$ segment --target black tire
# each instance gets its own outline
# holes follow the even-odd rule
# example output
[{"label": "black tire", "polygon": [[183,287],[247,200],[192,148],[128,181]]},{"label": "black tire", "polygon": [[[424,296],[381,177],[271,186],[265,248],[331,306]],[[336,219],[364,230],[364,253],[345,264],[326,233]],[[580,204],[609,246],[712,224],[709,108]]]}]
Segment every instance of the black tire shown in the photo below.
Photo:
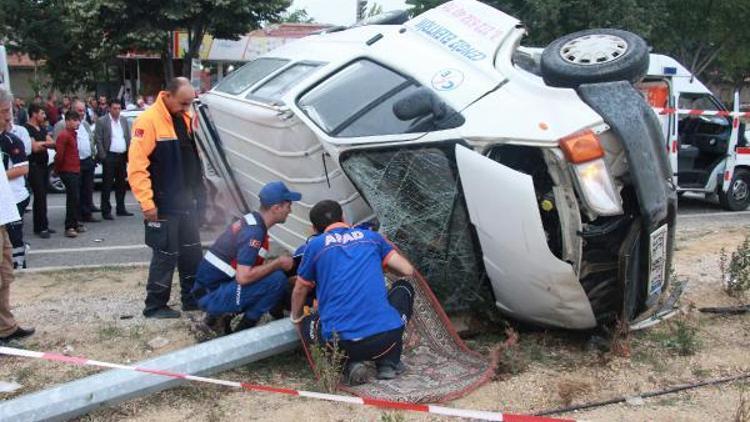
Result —
[{"label": "black tire", "polygon": [[730,211],[741,211],[746,209],[750,204],[750,172],[744,169],[736,169],[730,185],[729,189],[725,194],[721,188],[719,188],[719,200],[723,208]]},{"label": "black tire", "polygon": [[53,165],[49,166],[48,188],[48,192],[53,193],[65,193],[65,187],[62,181],[55,171]]},{"label": "black tire", "polygon": [[[546,84],[552,86],[574,88],[582,84],[625,80],[634,83],[643,78],[647,72],[649,64],[649,50],[645,41],[636,34],[622,30],[604,28],[585,30],[569,34],[557,39],[547,46],[543,52],[541,59],[541,68],[542,76]],[[611,46],[611,51],[601,54],[591,62],[591,57],[575,54],[574,45],[568,44],[579,38],[579,46],[591,46],[592,42],[597,39]],[[568,54],[567,59],[563,53],[563,48]]]}]

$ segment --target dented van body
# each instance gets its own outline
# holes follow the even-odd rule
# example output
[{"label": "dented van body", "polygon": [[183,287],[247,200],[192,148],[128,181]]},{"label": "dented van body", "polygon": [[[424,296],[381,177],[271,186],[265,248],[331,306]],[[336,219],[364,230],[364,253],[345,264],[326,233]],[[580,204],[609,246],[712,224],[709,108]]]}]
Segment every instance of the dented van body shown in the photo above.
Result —
[{"label": "dented van body", "polygon": [[[564,70],[556,82],[549,82],[520,44],[526,29],[512,16],[473,0],[453,0],[399,25],[371,25],[311,36],[279,48],[235,71],[196,103],[196,127],[202,154],[213,179],[218,180],[229,206],[240,212],[259,206],[257,192],[267,181],[280,180],[303,194],[286,223],[269,231],[277,246],[292,251],[309,237],[308,211],[319,199],[339,200],[350,223],[377,221],[381,230],[423,273],[441,302],[449,311],[468,310],[489,302],[506,315],[540,325],[585,330],[613,320],[638,321],[653,315],[667,287],[674,240],[676,196],[657,118],[629,80],[615,80],[574,78],[567,88]],[[621,50],[622,34],[605,32],[604,43],[618,53],[596,63],[618,62],[618,57],[631,58],[629,50]],[[575,45],[590,43],[589,34]],[[563,57],[573,65],[580,58]]]}]

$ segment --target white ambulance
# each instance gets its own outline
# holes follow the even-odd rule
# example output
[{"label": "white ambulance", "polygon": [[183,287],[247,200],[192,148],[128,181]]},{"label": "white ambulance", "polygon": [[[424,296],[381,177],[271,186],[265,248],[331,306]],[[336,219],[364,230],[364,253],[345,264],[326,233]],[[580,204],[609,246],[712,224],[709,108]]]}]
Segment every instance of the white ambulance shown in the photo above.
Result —
[{"label": "white ambulance", "polygon": [[[739,113],[736,105],[731,113],[712,92],[683,66],[672,57],[651,53],[648,73],[643,82],[638,85],[659,117],[665,139],[665,146],[673,171],[673,181],[679,192],[697,192],[710,196],[717,194],[722,207],[732,211],[745,210],[750,204],[750,151],[745,132],[745,124],[739,119],[748,113]],[[739,104],[738,98],[734,98],[735,105]]]}]

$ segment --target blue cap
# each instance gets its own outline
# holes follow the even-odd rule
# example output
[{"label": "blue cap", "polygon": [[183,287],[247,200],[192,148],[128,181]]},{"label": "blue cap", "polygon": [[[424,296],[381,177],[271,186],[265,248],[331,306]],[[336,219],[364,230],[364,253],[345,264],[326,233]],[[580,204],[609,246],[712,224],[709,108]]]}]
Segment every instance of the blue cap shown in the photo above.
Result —
[{"label": "blue cap", "polygon": [[271,206],[287,201],[299,201],[302,197],[301,193],[290,191],[283,182],[279,181],[267,183],[260,191],[259,196],[261,205],[266,206]]}]

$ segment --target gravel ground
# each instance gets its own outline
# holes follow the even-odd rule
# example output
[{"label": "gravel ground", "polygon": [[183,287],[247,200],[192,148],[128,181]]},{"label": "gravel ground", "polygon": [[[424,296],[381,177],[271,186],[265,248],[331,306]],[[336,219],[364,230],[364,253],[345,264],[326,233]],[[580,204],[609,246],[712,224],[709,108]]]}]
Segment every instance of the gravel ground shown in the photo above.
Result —
[{"label": "gravel ground", "polygon": [[[689,282],[681,303],[683,315],[649,330],[623,338],[625,352],[617,355],[592,348],[589,336],[568,332],[519,329],[519,340],[506,363],[518,366],[499,373],[497,379],[447,406],[521,413],[531,413],[568,404],[634,395],[672,385],[749,371],[750,316],[717,317],[701,314],[694,309],[701,306],[728,306],[738,302],[722,293],[718,271],[718,251],[723,247],[733,250],[750,231],[747,222],[695,219],[679,225],[675,263],[678,278]],[[131,363],[193,344],[187,316],[177,320],[147,321],[140,315],[145,288],[146,268],[120,268],[19,275],[12,294],[13,311],[21,322],[36,326],[39,332],[24,344],[32,350],[64,352],[108,361]],[[79,420],[181,421],[186,420],[293,420],[439,420],[427,415],[387,412],[381,410],[256,393],[250,394],[212,386],[188,385],[96,411]],[[664,396],[630,404],[613,405],[562,416],[578,419],[615,421],[650,420],[732,420],[744,391],[750,392],[750,383],[734,383]],[[0,356],[0,381],[15,381],[24,387],[12,393],[0,393],[0,399],[7,399],[90,374],[97,370]],[[221,378],[304,389],[317,389],[300,352],[292,352],[217,375]],[[472,347],[488,352],[507,339],[501,330],[490,330],[467,341]],[[178,294],[176,282],[173,296],[176,301]],[[691,353],[683,355],[681,348],[688,348]]]}]

